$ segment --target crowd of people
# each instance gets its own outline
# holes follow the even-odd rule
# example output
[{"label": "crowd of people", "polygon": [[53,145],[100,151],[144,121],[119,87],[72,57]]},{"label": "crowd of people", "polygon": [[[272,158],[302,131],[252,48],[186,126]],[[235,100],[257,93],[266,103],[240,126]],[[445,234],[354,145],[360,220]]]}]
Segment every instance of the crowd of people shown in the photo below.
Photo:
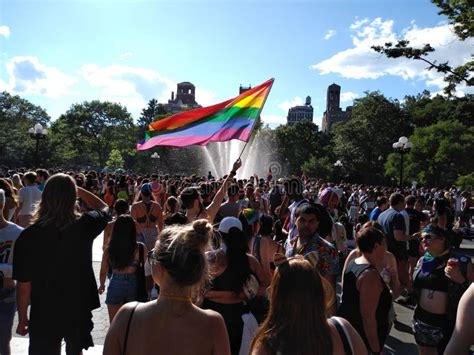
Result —
[{"label": "crowd of people", "polygon": [[[393,301],[414,305],[413,334],[420,354],[461,354],[467,352],[474,339],[468,324],[473,317],[464,311],[474,302],[474,271],[471,260],[459,249],[463,239],[472,237],[472,194],[455,188],[400,188],[322,182],[304,177],[237,177],[242,163],[239,158],[225,177],[170,175],[55,171],[43,169],[35,171],[4,171],[0,181],[0,353],[9,355],[14,315],[18,312],[17,334],[29,336],[29,354],[60,354],[62,341],[66,342],[66,353],[75,355],[92,346],[92,311],[100,306],[99,294],[104,293],[111,324],[104,345],[104,354],[196,353],[201,354],[380,354],[397,317]],[[92,243],[103,232],[103,252],[98,286],[92,265]],[[337,285],[343,284],[339,298]]]}]

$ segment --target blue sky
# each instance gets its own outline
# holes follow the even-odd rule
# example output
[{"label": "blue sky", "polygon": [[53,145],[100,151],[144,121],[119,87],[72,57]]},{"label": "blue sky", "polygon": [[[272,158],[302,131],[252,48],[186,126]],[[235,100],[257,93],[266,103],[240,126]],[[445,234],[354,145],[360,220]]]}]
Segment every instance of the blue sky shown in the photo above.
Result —
[{"label": "blue sky", "polygon": [[[285,122],[288,108],[295,104],[303,104],[305,96],[310,95],[315,109],[315,122],[319,125],[324,109],[326,87],[334,82],[342,86],[343,107],[351,104],[354,98],[363,96],[365,91],[380,90],[385,96],[402,99],[406,94],[415,94],[427,89],[434,93],[443,89],[443,82],[438,74],[424,70],[425,65],[411,61],[387,59],[371,50],[370,45],[406,38],[417,44],[430,43],[438,50],[432,58],[459,64],[468,60],[474,44],[473,39],[463,42],[456,40],[443,17],[437,15],[437,8],[428,0],[379,1],[225,1],[175,1],[89,0],[47,1],[0,0],[0,89],[19,95],[44,108],[54,120],[74,103],[96,99],[122,103],[137,118],[150,99],[167,100],[179,81],[191,81],[197,88],[197,101],[205,106],[236,96],[240,84],[255,86],[271,77],[276,79],[262,116],[272,126]],[[470,92],[462,86],[458,95]]]}]

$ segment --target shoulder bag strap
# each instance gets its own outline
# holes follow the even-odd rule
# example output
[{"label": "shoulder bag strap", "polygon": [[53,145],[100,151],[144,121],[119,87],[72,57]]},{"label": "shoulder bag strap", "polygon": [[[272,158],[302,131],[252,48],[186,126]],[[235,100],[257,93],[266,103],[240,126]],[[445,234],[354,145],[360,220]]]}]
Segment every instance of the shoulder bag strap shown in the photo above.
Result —
[{"label": "shoulder bag strap", "polygon": [[343,344],[344,351],[346,355],[352,355],[353,353],[353,347],[350,338],[349,334],[348,334],[346,329],[342,322],[336,317],[332,317],[329,319],[334,326],[335,326],[337,331],[338,331],[340,338]]},{"label": "shoulder bag strap", "polygon": [[255,238],[254,247],[255,255],[258,261],[261,263],[260,246],[261,240],[261,236],[259,235],[258,234]]},{"label": "shoulder bag strap", "polygon": [[138,243],[139,251],[139,266],[142,267],[144,266],[144,254],[143,245],[140,243]]},{"label": "shoulder bag strap", "polygon": [[136,302],[135,305],[132,310],[129,318],[126,330],[124,344],[122,355],[125,355],[128,339],[129,332],[132,319],[132,318],[137,307],[139,303],[140,302]]}]

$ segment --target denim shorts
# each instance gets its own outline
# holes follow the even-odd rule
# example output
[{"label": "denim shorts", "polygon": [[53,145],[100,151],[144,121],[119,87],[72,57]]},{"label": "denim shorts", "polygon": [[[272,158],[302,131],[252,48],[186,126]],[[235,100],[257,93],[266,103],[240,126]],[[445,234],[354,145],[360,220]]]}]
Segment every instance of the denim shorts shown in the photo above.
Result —
[{"label": "denim shorts", "polygon": [[129,302],[136,301],[137,297],[137,284],[136,273],[135,272],[131,273],[113,273],[110,279],[109,285],[107,289],[107,293],[105,303],[109,305],[120,305]]}]

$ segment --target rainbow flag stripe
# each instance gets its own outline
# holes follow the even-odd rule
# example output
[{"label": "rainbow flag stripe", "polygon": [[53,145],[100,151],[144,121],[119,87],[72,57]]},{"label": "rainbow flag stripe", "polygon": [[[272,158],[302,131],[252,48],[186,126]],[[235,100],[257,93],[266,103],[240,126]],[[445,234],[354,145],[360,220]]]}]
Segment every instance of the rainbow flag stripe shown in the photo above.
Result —
[{"label": "rainbow flag stripe", "polygon": [[150,124],[144,141],[137,144],[137,150],[146,150],[159,145],[181,147],[192,145],[205,145],[211,142],[221,142],[233,139],[248,141],[256,120],[259,116],[272,86],[274,79],[270,79],[264,83],[249,90],[234,98],[218,104],[176,114]]}]

